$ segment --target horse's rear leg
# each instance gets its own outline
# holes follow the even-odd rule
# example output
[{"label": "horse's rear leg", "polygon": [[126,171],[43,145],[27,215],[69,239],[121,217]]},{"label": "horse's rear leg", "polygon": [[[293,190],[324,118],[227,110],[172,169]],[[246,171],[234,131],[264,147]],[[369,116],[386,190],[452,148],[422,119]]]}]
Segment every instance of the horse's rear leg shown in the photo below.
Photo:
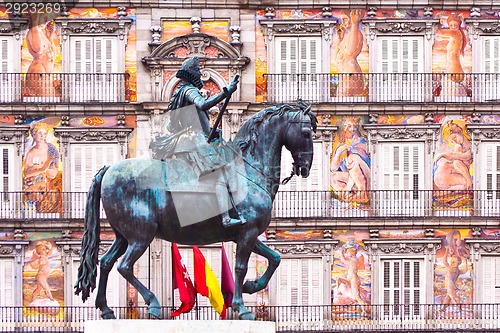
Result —
[{"label": "horse's rear leg", "polygon": [[139,244],[138,242],[130,243],[123,257],[118,266],[118,270],[123,277],[140,293],[144,300],[149,306],[149,313],[157,318],[161,318],[161,312],[160,305],[155,295],[140,282],[133,274],[133,267],[135,263],[143,254],[154,237],[152,237],[149,242]]},{"label": "horse's rear leg", "polygon": [[275,251],[270,248],[265,244],[261,241],[257,239],[253,252],[264,257],[268,260],[268,267],[265,272],[261,277],[256,280],[250,281],[246,281],[243,287],[243,292],[251,294],[264,289],[266,287],[278,266],[279,266],[281,259],[279,254]]},{"label": "horse's rear leg", "polygon": [[100,261],[100,274],[97,294],[95,303],[96,307],[101,310],[101,317],[104,319],[114,319],[116,318],[113,311],[108,307],[107,302],[106,295],[106,291],[108,279],[109,274],[114,264],[119,257],[124,253],[127,248],[127,241],[120,234],[116,233],[116,238],[106,253],[102,257]]}]

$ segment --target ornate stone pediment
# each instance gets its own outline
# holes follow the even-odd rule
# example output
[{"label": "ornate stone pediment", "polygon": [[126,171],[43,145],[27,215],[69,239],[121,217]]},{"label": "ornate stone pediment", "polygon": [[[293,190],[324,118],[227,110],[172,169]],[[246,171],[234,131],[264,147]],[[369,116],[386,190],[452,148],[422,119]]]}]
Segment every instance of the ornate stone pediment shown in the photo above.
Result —
[{"label": "ornate stone pediment", "polygon": [[337,241],[320,242],[318,241],[299,242],[271,241],[265,242],[268,246],[282,255],[287,255],[304,256],[317,254],[323,256],[327,256],[331,254],[337,242]]},{"label": "ornate stone pediment", "polygon": [[28,245],[30,241],[22,241],[18,240],[16,241],[0,241],[0,257],[15,257],[17,262],[21,264],[24,254],[24,250],[23,252],[24,247]]},{"label": "ornate stone pediment", "polygon": [[27,24],[28,20],[26,19],[14,18],[12,19],[4,19],[0,20],[0,34],[3,35],[12,35],[18,40],[20,39],[21,35],[21,31],[23,31],[27,28]]},{"label": "ornate stone pediment", "polygon": [[397,242],[393,240],[366,240],[364,243],[371,256],[407,254],[432,254],[441,247],[441,239],[409,239],[407,240],[401,240]]},{"label": "ornate stone pediment", "polygon": [[59,31],[60,36],[62,36],[63,40],[66,40],[69,35],[113,35],[117,36],[122,40],[126,39],[127,33],[132,21],[131,19],[122,18],[118,19],[104,19],[100,18],[92,19],[77,19],[59,18],[55,20]]},{"label": "ornate stone pediment", "polygon": [[[238,50],[233,46],[217,37],[201,33],[194,33],[176,37],[161,44],[148,56],[145,57],[141,60],[152,70],[155,68],[161,67],[167,70],[178,70],[185,59],[189,57],[198,56],[202,65],[206,67],[222,69],[227,67],[236,68],[241,72],[251,60],[248,57],[242,56]],[[179,49],[185,49],[186,57],[180,57],[176,52]]]},{"label": "ornate stone pediment", "polygon": [[330,41],[333,33],[333,29],[338,22],[334,19],[310,20],[285,20],[265,19],[260,21],[260,25],[263,27],[263,31],[266,41],[272,41],[275,36],[280,35],[284,36],[289,35],[321,35],[326,41]]},{"label": "ornate stone pediment", "polygon": [[25,140],[28,135],[28,131],[29,131],[28,127],[23,128],[21,127],[4,127],[0,129],[0,143],[14,143],[16,146],[16,152],[18,156],[21,154],[22,147]]},{"label": "ornate stone pediment", "polygon": [[496,35],[500,34],[500,21],[498,20],[492,19],[470,18],[465,19],[467,24],[467,28],[469,32],[469,34],[473,39],[477,39],[481,35]]},{"label": "ornate stone pediment", "polygon": [[500,253],[500,240],[498,239],[486,240],[488,239],[474,239],[470,240],[466,240],[466,242],[474,251],[474,253],[478,254],[483,253],[492,254],[496,254]]},{"label": "ornate stone pediment", "polygon": [[398,35],[425,35],[428,40],[433,36],[433,28],[434,24],[439,23],[438,19],[423,19],[416,20],[400,19],[386,18],[388,19],[369,18],[362,20],[363,25],[366,26],[368,34],[373,41],[377,35],[397,34]]},{"label": "ornate stone pediment", "polygon": [[112,142],[117,142],[120,146],[122,151],[122,155],[124,155],[124,151],[127,143],[129,134],[134,130],[131,128],[101,128],[99,127],[86,129],[78,128],[56,127],[54,130],[54,135],[59,138],[59,142],[62,149],[62,154],[67,155],[68,144],[71,142],[93,142],[97,141]]},{"label": "ornate stone pediment", "polygon": [[423,124],[401,125],[386,125],[366,124],[362,126],[368,133],[369,142],[375,148],[379,141],[389,141],[393,140],[402,141],[423,141],[427,143],[428,152],[432,147],[432,143],[439,137],[440,125],[438,124]]}]

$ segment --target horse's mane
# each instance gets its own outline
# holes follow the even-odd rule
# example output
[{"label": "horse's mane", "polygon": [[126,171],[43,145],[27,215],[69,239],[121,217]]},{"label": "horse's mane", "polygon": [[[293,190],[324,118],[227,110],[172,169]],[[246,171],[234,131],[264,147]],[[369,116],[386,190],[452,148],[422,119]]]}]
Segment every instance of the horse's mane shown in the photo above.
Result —
[{"label": "horse's mane", "polygon": [[315,115],[311,110],[311,106],[300,100],[295,105],[285,104],[264,108],[244,123],[238,132],[233,142],[238,147],[244,152],[247,150],[253,150],[257,142],[258,132],[257,130],[260,125],[266,123],[272,118],[277,116],[280,117],[286,114],[290,114],[293,112],[297,112],[294,117],[300,113],[309,116],[314,133],[317,127],[317,119]]}]

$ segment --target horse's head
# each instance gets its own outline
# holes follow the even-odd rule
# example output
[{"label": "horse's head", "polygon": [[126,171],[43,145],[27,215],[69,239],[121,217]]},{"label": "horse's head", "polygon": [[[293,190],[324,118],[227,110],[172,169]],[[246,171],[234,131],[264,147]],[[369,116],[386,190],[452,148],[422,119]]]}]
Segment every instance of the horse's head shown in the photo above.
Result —
[{"label": "horse's head", "polygon": [[293,173],[298,176],[307,177],[308,178],[313,159],[313,134],[316,130],[317,124],[316,116],[310,111],[310,106],[301,101],[297,102],[297,112],[290,112],[287,128],[284,135],[284,145],[291,153],[294,161],[293,164]]}]

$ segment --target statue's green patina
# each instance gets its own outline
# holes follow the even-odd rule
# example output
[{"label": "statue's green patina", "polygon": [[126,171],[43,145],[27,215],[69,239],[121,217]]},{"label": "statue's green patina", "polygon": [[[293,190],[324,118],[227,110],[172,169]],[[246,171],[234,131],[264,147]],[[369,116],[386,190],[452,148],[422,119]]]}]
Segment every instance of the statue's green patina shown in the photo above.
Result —
[{"label": "statue's green patina", "polygon": [[[272,204],[279,186],[282,146],[286,147],[293,156],[293,174],[308,177],[313,157],[313,143],[312,132],[316,130],[316,118],[308,105],[300,101],[295,105],[282,105],[266,108],[257,113],[244,124],[232,142],[222,144],[242,161],[231,166],[231,180],[236,183],[231,205],[226,210],[220,205],[219,193],[214,187],[221,176],[202,175],[196,172],[188,160],[167,158],[163,161],[158,159],[128,159],[100,170],[94,178],[88,193],[81,256],[81,263],[75,288],[85,301],[96,285],[100,225],[99,216],[101,199],[108,220],[116,235],[116,239],[100,261],[100,275],[96,303],[104,319],[115,318],[113,311],[108,307],[106,299],[106,286],[109,272],[118,258],[123,257],[117,269],[143,297],[152,315],[160,317],[160,305],[156,297],[133,275],[133,265],[141,256],[155,237],[180,244],[201,245],[224,241],[232,241],[236,243],[235,287],[232,305],[240,319],[253,320],[253,316],[243,303],[242,293],[254,293],[265,288],[280,262],[280,256],[257,238],[268,226],[271,220]],[[252,252],[266,257],[270,263],[263,276],[253,281],[244,281],[247,270],[249,257]],[[232,222],[224,225],[223,221],[228,215]],[[208,135],[202,125],[204,138]],[[184,218],[191,219],[191,223],[185,223]],[[192,215],[193,210],[203,213]]]}]

